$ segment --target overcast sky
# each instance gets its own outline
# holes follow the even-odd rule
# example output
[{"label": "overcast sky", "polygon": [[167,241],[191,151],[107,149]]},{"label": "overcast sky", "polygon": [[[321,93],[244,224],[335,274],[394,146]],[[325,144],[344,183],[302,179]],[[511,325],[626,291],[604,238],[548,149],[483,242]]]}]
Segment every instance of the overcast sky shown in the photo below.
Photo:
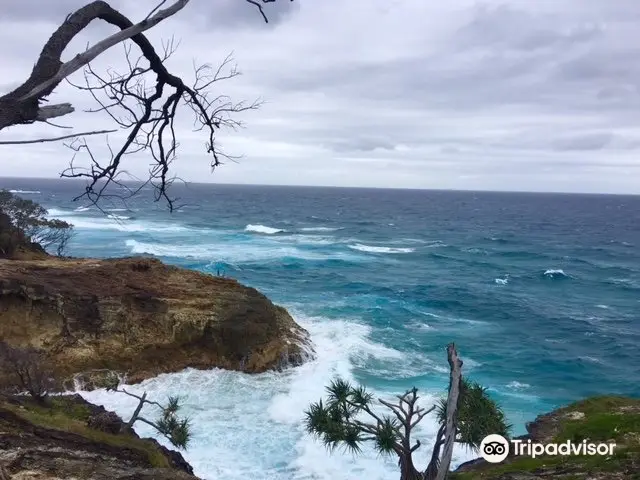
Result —
[{"label": "overcast sky", "polygon": [[[220,133],[218,140],[226,151],[244,157],[211,173],[202,135],[192,132],[190,111],[179,124],[180,153],[174,172],[187,180],[209,182],[431,188],[640,193],[640,46],[636,40],[640,25],[640,3],[636,0],[450,0],[444,3],[421,0],[281,0],[265,9],[272,21],[266,26],[255,8],[241,0],[193,0],[182,12],[153,29],[148,36],[157,45],[173,35],[181,44],[170,64],[172,71],[190,80],[194,62],[217,64],[232,52],[242,76],[221,84],[214,90],[238,100],[264,99],[262,109],[243,114],[244,130]],[[0,0],[0,92],[6,92],[27,77],[44,42],[68,13],[86,3],[81,0]],[[0,147],[0,176],[57,176],[72,157],[62,144]],[[51,98],[52,103],[71,101],[78,111],[57,121],[78,131],[110,127],[108,118],[79,111],[93,106],[91,99],[64,84]],[[39,124],[2,130],[0,139],[23,139],[71,132]],[[108,25],[96,23],[71,45],[64,58],[69,59],[88,45],[113,32]],[[110,3],[135,21],[144,17],[157,1],[115,1]],[[122,66],[122,47],[115,47],[94,63],[97,70]],[[125,169],[141,177],[147,169],[147,158],[128,158]],[[103,137],[89,140],[97,151],[106,154]]]}]

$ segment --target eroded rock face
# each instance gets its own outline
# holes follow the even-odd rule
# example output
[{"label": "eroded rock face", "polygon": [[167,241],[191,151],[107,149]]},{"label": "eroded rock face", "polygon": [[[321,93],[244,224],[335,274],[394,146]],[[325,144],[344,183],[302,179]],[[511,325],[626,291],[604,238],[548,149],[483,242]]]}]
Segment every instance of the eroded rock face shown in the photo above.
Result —
[{"label": "eroded rock face", "polygon": [[[193,469],[184,459],[180,453],[167,449],[152,439],[146,439],[147,447],[155,446],[158,450],[157,454],[165,457],[165,467],[154,466],[147,451],[128,445],[125,441],[120,444],[112,443],[69,431],[47,427],[34,423],[15,412],[15,407],[20,412],[29,413],[31,409],[29,398],[0,398],[0,478],[11,480],[134,480],[199,480],[193,474]],[[92,417],[110,415],[114,421],[119,420],[117,415],[84,401],[79,395],[68,397],[70,406],[74,405],[90,410]],[[28,406],[22,406],[20,402],[26,402]]]},{"label": "eroded rock face", "polygon": [[48,352],[57,378],[69,380],[81,371],[112,370],[127,375],[127,382],[136,382],[163,373],[179,371],[187,367],[202,368],[218,367],[253,373],[300,364],[313,355],[307,332],[294,321],[284,308],[277,306],[255,289],[246,287],[231,279],[221,278],[166,265],[156,259],[136,258],[101,260],[51,259],[34,261],[0,260],[0,338],[13,345],[32,345]]}]

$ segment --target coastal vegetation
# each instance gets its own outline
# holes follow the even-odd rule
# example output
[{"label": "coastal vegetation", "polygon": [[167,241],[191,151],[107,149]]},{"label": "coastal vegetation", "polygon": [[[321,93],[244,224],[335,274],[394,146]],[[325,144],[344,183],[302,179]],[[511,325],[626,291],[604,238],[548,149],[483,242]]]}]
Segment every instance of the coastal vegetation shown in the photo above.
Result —
[{"label": "coastal vegetation", "polygon": [[[448,395],[429,408],[420,406],[417,388],[410,389],[392,401],[380,399],[376,402],[390,413],[381,413],[378,409],[373,395],[362,386],[355,386],[341,379],[336,379],[328,386],[326,399],[313,403],[306,412],[306,430],[320,439],[330,451],[341,446],[354,453],[361,453],[363,443],[371,442],[378,453],[385,455],[395,455],[398,459],[401,480],[443,480],[448,476],[454,442],[461,443],[477,452],[484,437],[490,434],[499,434],[508,438],[511,426],[507,424],[502,410],[482,386],[463,377],[461,371],[463,363],[458,357],[455,347],[452,343],[447,348],[450,370],[450,381]],[[439,427],[435,439],[427,468],[420,472],[414,464],[414,456],[423,454],[419,450],[422,445],[419,439],[413,440],[412,436],[420,422],[431,412],[435,413]]]},{"label": "coastal vegetation", "polygon": [[0,190],[0,258],[10,258],[16,255],[24,254],[30,251],[42,253],[46,251],[53,252],[59,256],[64,255],[67,245],[73,234],[73,227],[70,223],[57,219],[47,218],[48,211],[36,202],[21,197],[6,190]]}]

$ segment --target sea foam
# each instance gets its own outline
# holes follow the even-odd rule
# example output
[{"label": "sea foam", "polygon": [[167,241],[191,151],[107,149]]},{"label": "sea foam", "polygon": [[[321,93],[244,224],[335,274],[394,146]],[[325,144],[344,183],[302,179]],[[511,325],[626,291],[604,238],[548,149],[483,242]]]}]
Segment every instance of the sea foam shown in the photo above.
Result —
[{"label": "sea foam", "polygon": [[[304,432],[304,412],[311,402],[319,400],[325,393],[325,386],[337,376],[354,382],[353,363],[372,356],[379,359],[395,358],[399,353],[369,339],[370,328],[359,323],[311,317],[301,317],[293,312],[299,323],[309,330],[318,354],[315,360],[298,367],[280,372],[270,372],[254,375],[216,369],[207,371],[187,370],[174,374],[163,375],[129,387],[131,391],[140,394],[145,390],[151,398],[162,400],[167,394],[181,392],[184,397],[184,414],[191,417],[194,431],[191,447],[182,454],[194,468],[195,474],[206,480],[222,478],[232,480],[250,478],[257,480],[350,480],[354,478],[365,478],[373,480],[392,480],[398,477],[397,461],[391,457],[381,457],[367,445],[362,455],[354,456],[338,450],[330,454],[322,444]],[[96,390],[81,393],[88,400],[114,410],[127,420],[135,407],[135,400],[123,395]],[[421,449],[427,452],[438,429],[433,416],[427,416],[416,430],[416,435],[424,444]],[[454,466],[473,457],[472,453],[457,447],[454,451]],[[136,431],[143,436],[151,436],[154,432],[145,424],[136,424]],[[433,395],[423,394],[420,405],[429,406],[436,400]],[[428,457],[427,453],[416,456],[418,468],[425,468]],[[392,398],[396,391],[373,390],[373,395]],[[163,438],[158,440],[169,446]]]}]

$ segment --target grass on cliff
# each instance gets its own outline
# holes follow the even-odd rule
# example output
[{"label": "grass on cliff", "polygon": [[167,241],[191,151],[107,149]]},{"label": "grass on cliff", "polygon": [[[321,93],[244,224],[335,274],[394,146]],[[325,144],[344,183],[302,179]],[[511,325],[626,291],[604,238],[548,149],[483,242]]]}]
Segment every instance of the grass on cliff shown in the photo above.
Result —
[{"label": "grass on cliff", "polygon": [[115,447],[126,448],[141,452],[146,455],[152,467],[161,468],[171,468],[169,462],[157,446],[147,440],[138,438],[125,434],[114,435],[87,427],[86,422],[91,413],[90,409],[85,405],[78,404],[64,397],[50,397],[50,403],[46,406],[41,406],[32,401],[24,402],[23,406],[6,403],[0,404],[0,408],[8,410],[37,426],[58,430],[79,435],[90,440]]},{"label": "grass on cliff", "polygon": [[473,471],[450,475],[452,480],[498,479],[503,475],[513,472],[542,473],[555,473],[564,480],[577,480],[586,478],[584,474],[601,474],[600,478],[623,478],[633,480],[640,480],[640,400],[622,397],[606,396],[591,398],[571,404],[558,412],[564,415],[574,412],[582,412],[585,417],[578,419],[563,418],[560,422],[552,443],[559,443],[569,440],[575,443],[580,443],[584,440],[594,443],[608,443],[613,441],[617,444],[612,456],[555,456],[525,457],[503,464],[485,466]]}]

